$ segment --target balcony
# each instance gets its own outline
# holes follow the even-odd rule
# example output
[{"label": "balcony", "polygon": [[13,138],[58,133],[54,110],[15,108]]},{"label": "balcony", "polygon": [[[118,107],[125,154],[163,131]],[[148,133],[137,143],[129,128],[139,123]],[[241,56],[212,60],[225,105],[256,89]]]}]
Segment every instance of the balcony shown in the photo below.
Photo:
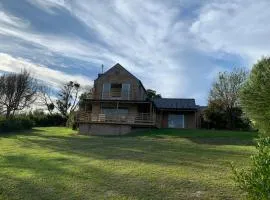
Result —
[{"label": "balcony", "polygon": [[154,115],[150,113],[145,113],[129,114],[125,115],[121,114],[112,114],[108,115],[99,113],[100,114],[96,114],[83,111],[80,111],[77,116],[77,121],[80,123],[102,123],[121,124],[140,125],[154,125],[155,123],[155,115]]},{"label": "balcony", "polygon": [[102,99],[106,99],[119,100],[130,100],[130,96],[129,92],[117,91],[113,91],[109,92],[103,92],[101,96]]}]

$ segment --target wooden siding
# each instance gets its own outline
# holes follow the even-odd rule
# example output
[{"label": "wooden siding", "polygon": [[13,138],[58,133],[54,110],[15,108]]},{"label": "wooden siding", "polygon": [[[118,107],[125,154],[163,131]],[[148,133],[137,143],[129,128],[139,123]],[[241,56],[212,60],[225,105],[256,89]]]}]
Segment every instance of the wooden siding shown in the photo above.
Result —
[{"label": "wooden siding", "polygon": [[146,94],[139,80],[132,75],[128,72],[122,67],[118,66],[115,66],[108,71],[104,74],[102,74],[99,78],[95,80],[94,85],[94,99],[102,99],[103,84],[105,83],[118,84],[130,84],[130,91],[129,100],[145,100],[146,98]]}]

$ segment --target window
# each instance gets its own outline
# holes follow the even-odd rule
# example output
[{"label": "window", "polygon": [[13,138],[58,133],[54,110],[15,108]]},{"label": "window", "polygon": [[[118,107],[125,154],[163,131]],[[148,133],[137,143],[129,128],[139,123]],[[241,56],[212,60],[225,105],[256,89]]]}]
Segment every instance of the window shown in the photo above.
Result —
[{"label": "window", "polygon": [[171,128],[185,128],[184,123],[184,115],[180,114],[169,114],[168,117],[168,127]]},{"label": "window", "polygon": [[130,94],[130,84],[125,83],[123,84],[115,83],[109,84],[111,83],[104,83],[103,86],[102,95],[102,99],[115,98],[119,98],[127,100],[129,100]]},{"label": "window", "polygon": [[102,109],[102,113],[106,115],[121,115],[125,116],[128,115],[128,108],[121,108],[121,107],[117,109],[115,108],[109,108],[105,107],[103,108]]},{"label": "window", "polygon": [[121,97],[122,85],[123,84],[111,84],[111,97]]},{"label": "window", "polygon": [[130,96],[130,84],[124,83],[126,84],[122,84],[122,98],[125,99],[129,100]]},{"label": "window", "polygon": [[111,84],[109,83],[104,83],[103,86],[102,95],[102,99],[108,98],[110,96]]}]

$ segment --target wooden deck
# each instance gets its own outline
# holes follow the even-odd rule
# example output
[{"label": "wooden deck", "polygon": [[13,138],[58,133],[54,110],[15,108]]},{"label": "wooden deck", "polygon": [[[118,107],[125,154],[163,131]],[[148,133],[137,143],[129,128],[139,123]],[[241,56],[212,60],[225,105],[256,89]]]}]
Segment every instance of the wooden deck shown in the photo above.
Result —
[{"label": "wooden deck", "polygon": [[102,123],[117,124],[121,124],[140,125],[155,125],[155,115],[154,115],[150,113],[139,113],[134,115],[134,114],[123,115],[115,114],[111,115],[107,115],[100,113],[98,114],[81,111],[77,113],[77,119],[78,123]]}]

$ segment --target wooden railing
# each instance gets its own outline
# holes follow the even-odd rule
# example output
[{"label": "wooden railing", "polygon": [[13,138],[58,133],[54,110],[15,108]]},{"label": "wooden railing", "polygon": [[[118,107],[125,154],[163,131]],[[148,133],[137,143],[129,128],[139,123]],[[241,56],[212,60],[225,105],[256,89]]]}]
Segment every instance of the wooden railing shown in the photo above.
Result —
[{"label": "wooden railing", "polygon": [[89,123],[118,123],[125,124],[144,125],[154,125],[155,123],[155,117],[153,114],[149,113],[127,114],[129,115],[113,114],[96,114],[87,112],[80,111],[78,114],[77,119],[80,124],[80,122]]},{"label": "wooden railing", "polygon": [[104,99],[114,99],[125,100],[129,100],[130,98],[130,93],[121,91],[112,91],[110,92],[104,92],[101,94],[101,98]]}]

